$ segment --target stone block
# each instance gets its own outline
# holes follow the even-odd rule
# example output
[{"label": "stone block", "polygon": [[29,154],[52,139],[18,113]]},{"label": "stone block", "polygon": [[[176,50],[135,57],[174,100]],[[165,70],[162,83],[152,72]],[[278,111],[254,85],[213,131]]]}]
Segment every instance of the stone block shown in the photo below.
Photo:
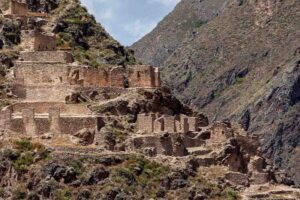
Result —
[{"label": "stone block", "polygon": [[22,61],[26,61],[26,62],[30,61],[35,62],[53,62],[68,63],[72,63],[74,60],[72,54],[68,52],[60,51],[22,51],[24,52],[20,52],[20,57],[18,58]]},{"label": "stone block", "polygon": [[175,121],[175,117],[173,116],[163,116],[164,122],[164,126],[165,126],[164,128],[165,132],[171,133],[175,133],[176,132]]},{"label": "stone block", "polygon": [[3,129],[8,129],[10,125],[10,123],[12,116],[12,110],[8,107],[6,108],[4,108],[0,113],[0,128]]},{"label": "stone block", "polygon": [[174,152],[173,151],[173,143],[172,138],[166,135],[162,136],[157,139],[157,144],[158,142],[156,149],[157,149],[157,153],[160,154],[165,155],[172,156]]},{"label": "stone block", "polygon": [[249,178],[247,174],[245,174],[237,172],[230,172],[225,175],[225,179],[229,181],[230,183],[234,185],[238,185],[245,186],[245,187],[249,186]]},{"label": "stone block", "polygon": [[263,172],[263,168],[264,170],[266,163],[265,165],[265,160],[261,157],[256,156],[252,157],[248,165],[248,171],[255,172]]},{"label": "stone block", "polygon": [[23,109],[22,112],[22,116],[23,122],[25,129],[25,134],[34,135],[38,134],[37,133],[37,131],[35,121],[35,116],[34,109],[29,108],[27,109]]},{"label": "stone block", "polygon": [[188,118],[186,117],[181,117],[181,131],[180,132],[184,134],[186,134],[189,130],[189,125]]},{"label": "stone block", "polygon": [[49,110],[49,114],[50,128],[50,132],[57,134],[61,133],[60,126],[60,109],[57,107],[51,107]]},{"label": "stone block", "polygon": [[161,117],[157,119],[154,121],[154,133],[160,133],[164,131],[164,119]]},{"label": "stone block", "polygon": [[196,117],[188,117],[188,121],[189,131],[193,131],[194,132],[198,131],[199,124],[198,122],[198,118]]},{"label": "stone block", "polygon": [[250,182],[255,185],[259,185],[264,184],[269,182],[270,178],[270,177],[269,173],[264,173],[254,172],[251,177]]},{"label": "stone block", "polygon": [[155,79],[154,68],[151,66],[147,66],[142,65],[138,66],[133,66],[129,67],[128,74],[129,87],[133,88],[136,87],[147,88],[151,88],[155,87]]},{"label": "stone block", "polygon": [[55,51],[57,50],[56,41],[56,36],[54,35],[48,35],[41,33],[37,31],[35,31],[34,38],[34,50],[37,51]]},{"label": "stone block", "polygon": [[138,115],[137,124],[137,128],[140,133],[144,133],[149,134],[153,133],[154,129],[154,126],[155,114],[151,114],[145,115],[147,114],[140,114]]},{"label": "stone block", "polygon": [[20,2],[16,0],[11,0],[10,3],[10,5],[9,14],[14,15],[21,15],[26,16],[28,13],[28,7],[26,3]]},{"label": "stone block", "polygon": [[111,69],[110,74],[110,87],[123,88],[125,87],[125,79],[124,72],[125,72],[123,67],[115,67]]},{"label": "stone block", "polygon": [[155,87],[159,88],[160,86],[161,88],[161,81],[159,68],[155,68]]}]

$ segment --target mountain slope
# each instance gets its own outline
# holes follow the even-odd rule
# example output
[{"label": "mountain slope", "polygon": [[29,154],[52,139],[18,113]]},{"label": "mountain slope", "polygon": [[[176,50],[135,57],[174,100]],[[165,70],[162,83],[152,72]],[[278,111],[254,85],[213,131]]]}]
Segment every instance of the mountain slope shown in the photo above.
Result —
[{"label": "mountain slope", "polygon": [[224,10],[227,4],[228,0],[182,0],[176,7],[174,11],[169,14],[163,21],[159,23],[157,27],[150,33],[131,46],[135,50],[135,54],[137,58],[145,63],[150,64],[156,66],[162,66],[167,59],[178,47],[185,38],[192,34],[194,29],[201,26],[215,17]]},{"label": "mountain slope", "polygon": [[[164,65],[163,72],[165,82],[174,89],[175,94],[184,102],[206,113],[214,120],[227,119],[239,120],[249,131],[261,137],[264,151],[266,155],[273,159],[277,166],[289,171],[295,182],[300,186],[300,178],[295,175],[299,168],[299,161],[290,158],[299,156],[300,139],[299,134],[299,86],[300,74],[298,69],[300,57],[299,53],[300,19],[300,2],[296,0],[278,1],[280,0],[256,1],[252,0],[232,1],[228,2],[225,10],[212,20],[198,28],[193,29],[193,34],[185,38],[167,60],[157,65]],[[145,60],[149,59],[145,55]],[[155,58],[151,62],[155,62]]]}]

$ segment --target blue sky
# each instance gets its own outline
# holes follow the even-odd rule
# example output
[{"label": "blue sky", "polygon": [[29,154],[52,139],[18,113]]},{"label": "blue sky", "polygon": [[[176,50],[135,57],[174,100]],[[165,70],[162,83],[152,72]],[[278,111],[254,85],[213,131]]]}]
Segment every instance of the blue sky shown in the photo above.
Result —
[{"label": "blue sky", "polygon": [[157,24],[160,21],[171,11],[173,10],[176,5],[180,0],[81,0],[82,4],[86,6],[88,9],[105,28],[112,36],[124,45],[128,46],[130,45],[151,31]]}]

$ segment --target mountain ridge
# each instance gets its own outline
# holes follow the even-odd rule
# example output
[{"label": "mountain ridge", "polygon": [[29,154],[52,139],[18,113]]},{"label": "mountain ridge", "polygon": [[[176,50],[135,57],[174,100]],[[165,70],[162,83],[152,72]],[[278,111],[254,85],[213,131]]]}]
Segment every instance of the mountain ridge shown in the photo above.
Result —
[{"label": "mountain ridge", "polygon": [[[297,149],[300,144],[297,129],[299,122],[297,118],[298,114],[295,110],[298,105],[299,95],[298,86],[299,36],[300,32],[299,21],[300,6],[299,1],[289,0],[284,2],[275,0],[259,1],[246,0],[244,1],[229,1],[225,10],[203,25],[187,31],[188,36],[177,40],[183,40],[167,59],[158,64],[162,69],[163,78],[166,84],[172,88],[176,96],[183,102],[208,115],[210,119],[215,120],[229,119],[241,122],[245,129],[261,138],[265,155],[273,159],[277,166],[289,170],[299,186],[300,179],[294,175],[298,168],[290,168],[290,166],[296,166],[289,157],[298,156]],[[152,46],[142,39],[138,44],[143,47],[150,48]],[[144,55],[144,62],[156,62],[154,57],[152,61],[148,61],[148,57]],[[152,32],[152,38],[165,32],[158,33]],[[139,53],[139,47],[134,45],[135,51]],[[197,1],[200,7],[203,1]]]}]

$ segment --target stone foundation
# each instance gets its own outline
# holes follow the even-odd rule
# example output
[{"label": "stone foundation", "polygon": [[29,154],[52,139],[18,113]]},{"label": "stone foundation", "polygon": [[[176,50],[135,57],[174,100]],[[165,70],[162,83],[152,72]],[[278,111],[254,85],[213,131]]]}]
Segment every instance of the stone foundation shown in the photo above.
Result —
[{"label": "stone foundation", "polygon": [[152,154],[152,156],[158,154],[172,156],[184,156],[188,155],[188,153],[187,148],[203,146],[205,143],[205,141],[199,139],[191,138],[185,135],[181,135],[180,133],[177,133],[173,134],[156,135],[156,136],[151,135],[147,135],[135,137],[132,141],[132,148],[135,150],[140,151],[144,153],[151,148]]},{"label": "stone foundation", "polygon": [[24,51],[20,53],[20,60],[23,61],[43,62],[52,62],[67,63],[71,63],[74,61],[71,53],[62,51]]},{"label": "stone foundation", "polygon": [[99,131],[103,125],[101,116],[90,115],[70,116],[65,115],[61,115],[59,108],[51,107],[46,115],[42,115],[36,114],[34,109],[30,108],[23,109],[21,115],[15,116],[12,115],[12,110],[8,109],[1,111],[1,115],[5,115],[7,118],[1,118],[1,125],[14,132],[23,134],[32,135],[39,135],[51,132],[53,133],[66,134],[72,135],[83,129],[87,128],[92,129]]}]

